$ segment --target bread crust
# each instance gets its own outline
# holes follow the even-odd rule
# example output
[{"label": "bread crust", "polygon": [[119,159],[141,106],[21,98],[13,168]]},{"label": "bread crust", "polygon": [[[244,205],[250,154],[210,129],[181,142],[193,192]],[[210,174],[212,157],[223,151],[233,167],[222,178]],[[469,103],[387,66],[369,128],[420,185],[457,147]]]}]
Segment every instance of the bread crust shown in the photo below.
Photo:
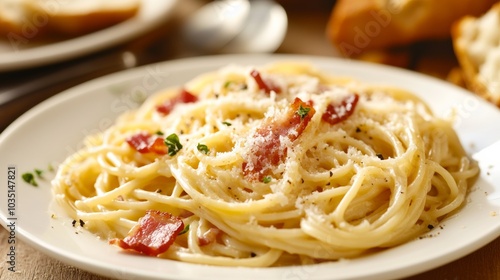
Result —
[{"label": "bread crust", "polygon": [[327,27],[327,36],[331,41],[344,55],[349,56],[360,53],[367,50],[405,45],[419,40],[449,38],[451,27],[454,21],[466,15],[478,16],[488,10],[497,0],[377,0],[338,0],[332,11]]},{"label": "bread crust", "polygon": [[46,14],[48,18],[47,25],[48,33],[66,36],[78,36],[99,30],[116,24],[124,21],[136,15],[139,11],[141,1],[137,0],[131,0],[119,2],[114,6],[110,5],[101,6],[97,5],[90,9],[76,10],[71,6],[71,2],[67,1],[60,5],[58,9],[51,9],[46,5],[52,1],[29,1],[27,8],[30,14]]},{"label": "bread crust", "polygon": [[[481,78],[480,69],[482,65],[474,61],[471,57],[469,51],[472,42],[466,41],[464,31],[467,26],[476,25],[480,17],[466,16],[455,22],[451,30],[454,50],[461,69],[462,71],[465,85],[468,89],[494,104],[500,108],[500,88],[499,86],[500,80],[493,80],[489,81]],[[500,3],[496,3],[487,13],[498,13],[500,17]],[[500,48],[500,43],[498,43],[490,48]],[[498,30],[498,25],[489,27]],[[500,77],[500,72],[495,74],[496,77]],[[492,92],[491,89],[495,89],[499,92]],[[489,60],[487,56],[485,60]]]}]

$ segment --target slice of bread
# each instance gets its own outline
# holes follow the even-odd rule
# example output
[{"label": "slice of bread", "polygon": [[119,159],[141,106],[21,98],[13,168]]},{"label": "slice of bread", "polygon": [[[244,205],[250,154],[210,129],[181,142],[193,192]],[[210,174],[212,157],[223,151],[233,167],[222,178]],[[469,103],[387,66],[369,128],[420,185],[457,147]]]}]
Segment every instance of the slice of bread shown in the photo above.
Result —
[{"label": "slice of bread", "polygon": [[500,106],[500,11],[500,2],[491,8],[488,12],[479,17],[467,16],[456,22],[452,29],[453,42],[456,55],[463,72],[466,85],[470,90],[478,94],[498,106]]},{"label": "slice of bread", "polygon": [[327,35],[340,52],[347,56],[359,54],[366,50],[399,46],[422,40],[446,38],[450,38],[450,30],[453,22],[466,15],[478,16],[488,10],[497,0],[354,0],[338,0],[333,8],[331,16],[327,26]]},{"label": "slice of bread", "polygon": [[137,14],[143,1],[139,0],[0,0],[0,34],[7,34],[11,32],[27,39],[49,36],[56,37],[70,37],[82,35],[108,27],[121,22],[130,18]]}]

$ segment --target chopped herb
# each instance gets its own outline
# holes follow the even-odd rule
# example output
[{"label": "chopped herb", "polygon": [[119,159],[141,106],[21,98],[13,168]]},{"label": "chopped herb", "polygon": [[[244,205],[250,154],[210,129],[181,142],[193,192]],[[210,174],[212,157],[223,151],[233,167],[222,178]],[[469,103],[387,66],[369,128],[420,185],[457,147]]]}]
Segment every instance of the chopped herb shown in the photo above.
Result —
[{"label": "chopped herb", "polygon": [[180,142],[179,137],[174,133],[166,137],[164,141],[166,145],[168,148],[168,154],[169,156],[173,156],[177,154],[182,148],[183,147],[181,143]]},{"label": "chopped herb", "polygon": [[270,183],[272,179],[271,176],[265,176],[262,180],[262,182],[268,184],[266,183]]},{"label": "chopped herb", "polygon": [[228,88],[233,82],[231,81],[227,81],[226,83],[225,81],[224,88]]},{"label": "chopped herb", "polygon": [[376,154],[376,155],[380,160],[384,160],[384,156],[380,153]]},{"label": "chopped herb", "polygon": [[53,172],[54,171],[54,167],[50,164],[49,163],[48,167],[47,167],[49,172]]},{"label": "chopped herb", "polygon": [[306,117],[310,110],[310,108],[305,108],[301,106],[303,105],[300,105],[298,110],[297,113],[301,118],[302,119],[303,119]]},{"label": "chopped herb", "polygon": [[209,149],[206,145],[199,143],[198,143],[197,147],[198,151],[203,152],[201,153],[207,154],[209,153]]},{"label": "chopped herb", "polygon": [[154,133],[157,135],[162,136],[165,134],[161,131],[159,130]]},{"label": "chopped herb", "polygon": [[231,126],[232,124],[229,122],[224,121],[223,123],[222,121],[223,124],[227,126]]},{"label": "chopped herb", "polygon": [[181,232],[180,231],[178,235],[180,235],[184,234],[188,232],[190,227],[190,224],[188,224],[188,226],[187,224]]},{"label": "chopped herb", "polygon": [[37,187],[35,186],[39,186],[38,185],[33,174],[28,172],[23,174],[22,175],[22,179],[27,183],[32,184],[30,185]]},{"label": "chopped herb", "polygon": [[38,169],[34,169],[34,171],[37,176],[38,177],[42,177],[43,171],[44,170]]}]

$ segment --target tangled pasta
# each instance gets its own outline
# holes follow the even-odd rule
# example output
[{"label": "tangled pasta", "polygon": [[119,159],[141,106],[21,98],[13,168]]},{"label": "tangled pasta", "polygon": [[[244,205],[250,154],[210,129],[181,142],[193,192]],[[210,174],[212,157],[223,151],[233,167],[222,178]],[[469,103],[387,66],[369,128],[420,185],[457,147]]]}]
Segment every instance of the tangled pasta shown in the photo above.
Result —
[{"label": "tangled pasta", "polygon": [[230,66],[199,76],[182,86],[153,95],[138,109],[122,115],[111,128],[100,134],[87,137],[84,148],[68,158],[59,168],[52,185],[55,198],[74,219],[81,219],[88,230],[125,249],[149,255],[188,262],[230,266],[251,266],[258,267],[312,263],[353,257],[406,242],[426,232],[463,204],[470,181],[478,172],[477,166],[467,156],[450,123],[434,116],[425,103],[413,95],[402,90],[370,86],[349,79],[329,76],[309,66],[293,63],[280,63],[260,67]]}]

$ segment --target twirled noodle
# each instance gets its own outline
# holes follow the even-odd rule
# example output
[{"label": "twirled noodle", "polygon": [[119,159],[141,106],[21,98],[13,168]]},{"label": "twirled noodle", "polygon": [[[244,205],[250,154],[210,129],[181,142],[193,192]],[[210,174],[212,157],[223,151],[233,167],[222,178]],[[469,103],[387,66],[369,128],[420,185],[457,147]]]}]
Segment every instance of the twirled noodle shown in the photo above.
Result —
[{"label": "twirled noodle", "polygon": [[[138,109],[122,115],[111,128],[99,135],[89,136],[83,149],[71,156],[59,167],[53,186],[54,197],[74,219],[84,221],[87,229],[107,239],[123,238],[148,210],[155,209],[182,217],[183,223],[190,226],[188,233],[177,236],[173,245],[158,257],[196,263],[257,267],[309,263],[353,257],[406,242],[423,234],[464,203],[467,189],[479,169],[466,155],[457,136],[449,123],[434,116],[423,101],[402,90],[370,86],[348,79],[330,77],[302,64],[282,63],[260,67],[231,66],[197,77],[182,87],[197,97],[196,102],[177,103],[171,112],[161,113],[157,108],[176,97],[180,88],[170,89],[152,96]],[[264,156],[273,154],[264,143],[270,139],[266,133],[282,133],[278,119],[293,124],[287,111],[295,98],[310,102],[312,110],[306,127],[300,131],[292,129],[274,140],[271,149],[278,149],[279,162],[260,170],[258,164],[270,164]],[[138,133],[153,135],[159,130],[165,135],[176,134],[184,147],[175,155],[138,152],[126,139]],[[328,123],[324,117],[331,103],[340,103],[340,108],[353,114],[337,123]],[[199,244],[199,237],[216,227],[222,233],[208,244]],[[357,104],[349,103],[347,97],[355,94],[359,97]],[[258,69],[263,85],[251,72]],[[199,144],[205,145],[206,150],[199,150]]]}]

